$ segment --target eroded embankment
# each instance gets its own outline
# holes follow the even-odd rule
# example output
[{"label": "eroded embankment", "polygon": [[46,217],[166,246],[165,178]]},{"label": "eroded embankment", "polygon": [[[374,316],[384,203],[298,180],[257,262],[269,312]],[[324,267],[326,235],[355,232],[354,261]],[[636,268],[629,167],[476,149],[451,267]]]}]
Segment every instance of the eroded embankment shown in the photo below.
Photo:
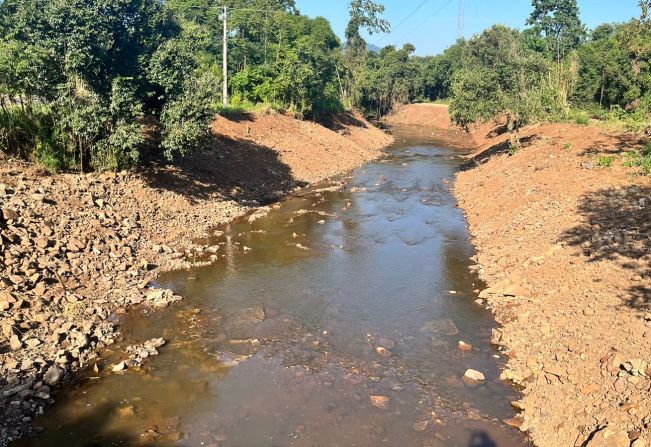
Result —
[{"label": "eroded embankment", "polygon": [[[459,175],[456,190],[461,206],[466,210],[484,277],[492,287],[485,294],[503,327],[500,343],[506,347],[510,360],[503,376],[524,387],[522,430],[527,430],[536,444],[542,446],[581,445],[598,446],[626,446],[637,438],[649,440],[648,427],[651,420],[650,386],[648,364],[651,352],[651,331],[648,310],[651,294],[650,216],[651,183],[645,178],[635,176],[616,159],[638,142],[633,136],[610,134],[598,128],[552,124],[528,127],[522,135],[526,147],[511,156],[503,154],[505,144],[494,138],[487,139],[475,159],[488,161]],[[613,167],[598,168],[598,156],[615,155]],[[644,440],[634,445],[648,445]]]},{"label": "eroded embankment", "polygon": [[0,328],[0,446],[22,434],[33,416],[52,400],[51,393],[74,370],[92,361],[95,351],[113,342],[118,335],[113,315],[125,312],[132,303],[164,306],[176,298],[170,293],[147,290],[147,284],[163,270],[188,266],[199,256],[207,262],[219,256],[218,248],[194,244],[192,240],[204,235],[213,227],[241,215],[253,206],[279,199],[300,185],[322,179],[348,170],[378,156],[391,138],[356,115],[341,116],[329,128],[281,115],[242,114],[215,120],[211,140],[205,150],[174,166],[154,165],[142,171],[83,175],[73,174],[49,175],[31,165],[2,159],[0,172]]},{"label": "eroded embankment", "polygon": [[[651,182],[621,164],[624,153],[642,143],[636,135],[610,133],[598,127],[563,124],[530,125],[522,133],[523,148],[510,156],[508,136],[488,125],[475,129],[472,134],[479,147],[466,169],[458,175],[455,191],[468,219],[483,277],[491,287],[481,294],[503,326],[493,337],[510,359],[502,377],[523,387],[524,399],[513,404],[522,410],[520,430],[527,431],[536,446],[648,446],[651,417],[650,382],[651,340]],[[437,126],[438,114],[429,124]],[[612,167],[603,161],[612,158]]]}]

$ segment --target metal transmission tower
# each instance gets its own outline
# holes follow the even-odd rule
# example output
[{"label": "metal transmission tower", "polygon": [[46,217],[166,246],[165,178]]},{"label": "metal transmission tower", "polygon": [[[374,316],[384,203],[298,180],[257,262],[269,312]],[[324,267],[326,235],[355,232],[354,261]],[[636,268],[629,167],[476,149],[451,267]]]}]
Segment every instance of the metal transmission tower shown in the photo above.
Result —
[{"label": "metal transmission tower", "polygon": [[465,1],[463,0],[459,0],[458,22],[457,31],[457,37],[460,38],[464,37],[464,25],[465,5]]}]

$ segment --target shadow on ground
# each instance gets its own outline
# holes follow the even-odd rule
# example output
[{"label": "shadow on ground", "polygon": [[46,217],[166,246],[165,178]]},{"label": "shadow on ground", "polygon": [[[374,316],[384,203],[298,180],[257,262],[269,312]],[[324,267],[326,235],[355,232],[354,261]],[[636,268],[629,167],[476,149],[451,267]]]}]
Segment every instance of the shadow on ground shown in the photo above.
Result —
[{"label": "shadow on ground", "polygon": [[[512,150],[511,145],[511,139],[506,140],[498,143],[482,151],[475,155],[467,162],[461,166],[461,170],[467,170],[482,164],[486,162],[490,159],[496,156],[509,153]],[[520,137],[520,149],[525,148],[540,138],[535,135]]]},{"label": "shadow on ground", "polygon": [[153,188],[175,192],[193,201],[215,199],[220,197],[241,202],[256,202],[263,204],[274,202],[297,186],[306,184],[294,178],[290,167],[281,161],[277,152],[271,148],[247,141],[212,135],[206,140],[203,150],[189,156],[174,164],[169,164],[162,160],[154,160],[149,168],[141,172],[141,176]]},{"label": "shadow on ground", "polygon": [[[108,427],[108,422],[113,414],[117,409],[114,405],[108,404],[96,405],[92,410],[85,409],[82,416],[72,418],[62,426],[57,428],[53,433],[48,433],[47,426],[42,434],[34,436],[26,436],[11,445],[15,447],[59,447],[64,445],[70,447],[99,447],[125,445],[132,445],[139,440],[134,440],[133,436]],[[153,443],[145,443],[148,439],[144,436],[140,445],[153,445]],[[39,423],[37,418],[35,426]]]},{"label": "shadow on ground", "polygon": [[624,292],[625,303],[630,307],[639,310],[647,311],[651,310],[651,240],[651,188],[633,185],[623,188],[608,188],[589,193],[582,198],[579,204],[579,212],[586,218],[584,222],[567,231],[562,235],[561,240],[569,244],[582,247],[585,255],[593,262],[608,260],[616,263],[630,271],[630,277],[639,276],[637,284]]}]

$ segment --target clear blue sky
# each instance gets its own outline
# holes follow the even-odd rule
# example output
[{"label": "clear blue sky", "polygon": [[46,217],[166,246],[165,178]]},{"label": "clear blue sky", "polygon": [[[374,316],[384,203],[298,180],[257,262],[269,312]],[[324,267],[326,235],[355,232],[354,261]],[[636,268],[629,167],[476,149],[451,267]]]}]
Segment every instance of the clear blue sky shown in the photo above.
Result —
[{"label": "clear blue sky", "polygon": [[[392,23],[392,32],[387,35],[365,36],[368,42],[382,46],[391,44],[400,46],[408,41],[416,46],[418,55],[438,54],[452,44],[457,38],[457,18],[460,0],[429,0],[401,25],[397,26],[415,10],[424,0],[377,0],[386,6],[384,17]],[[465,17],[464,36],[468,37],[498,23],[522,29],[531,9],[531,0],[465,0]],[[635,16],[639,16],[638,0],[579,0],[582,21],[591,28],[601,23],[626,21]],[[347,20],[347,7],[349,0],[295,0],[302,14],[310,16],[322,16],[328,19],[339,36],[343,36]]]}]

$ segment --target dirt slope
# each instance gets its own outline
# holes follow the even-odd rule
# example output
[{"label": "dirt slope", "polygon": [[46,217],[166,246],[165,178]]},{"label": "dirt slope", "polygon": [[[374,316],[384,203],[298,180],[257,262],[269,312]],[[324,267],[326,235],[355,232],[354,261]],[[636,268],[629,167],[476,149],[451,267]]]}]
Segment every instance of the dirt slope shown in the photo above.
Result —
[{"label": "dirt slope", "polygon": [[[538,446],[640,447],[650,445],[651,403],[651,245],[651,180],[622,165],[627,151],[644,143],[638,136],[610,133],[599,127],[553,124],[528,126],[522,133],[523,148],[511,156],[508,137],[498,125],[479,125],[471,132],[478,148],[464,171],[459,174],[454,188],[461,206],[466,212],[477,253],[478,271],[490,287],[479,294],[503,326],[494,332],[493,340],[510,359],[502,377],[522,387],[524,398],[513,405],[523,411],[513,424],[528,432],[533,442]],[[402,122],[422,121],[423,106],[410,106],[400,112]],[[447,121],[435,113],[430,124],[448,126]],[[599,166],[600,157],[613,157],[612,167]]]},{"label": "dirt slope", "polygon": [[[466,212],[476,247],[482,276],[491,287],[482,293],[504,327],[495,333],[494,341],[500,344],[510,360],[502,377],[524,387],[524,399],[514,405],[523,409],[520,428],[527,431],[537,446],[613,446],[648,446],[651,417],[650,383],[651,339],[651,182],[621,165],[622,154],[641,143],[634,135],[614,135],[599,128],[560,124],[529,126],[523,133],[524,148],[509,157],[507,136],[494,133],[474,135],[481,145],[473,161],[482,164],[459,174],[456,189],[460,204]],[[597,167],[601,156],[615,156],[612,167]]]},{"label": "dirt slope", "polygon": [[217,119],[213,126],[213,134],[205,150],[175,166],[156,164],[139,172],[49,175],[25,163],[0,158],[0,446],[22,434],[31,417],[51,402],[53,390],[75,370],[93,362],[94,351],[114,342],[119,334],[110,314],[126,312],[133,303],[162,308],[176,299],[170,292],[147,290],[147,284],[162,269],[186,267],[195,263],[210,262],[220,256],[218,248],[193,243],[193,239],[203,236],[213,227],[241,215],[253,206],[279,199],[306,181],[316,181],[348,170],[381,154],[381,149],[392,139],[357,116],[345,115],[334,122],[334,130],[280,115],[266,116],[252,114]]},{"label": "dirt slope", "polygon": [[389,125],[413,125],[424,126],[441,129],[454,129],[448,113],[448,106],[440,104],[423,103],[421,104],[412,104],[399,107],[392,113],[382,120]]}]

